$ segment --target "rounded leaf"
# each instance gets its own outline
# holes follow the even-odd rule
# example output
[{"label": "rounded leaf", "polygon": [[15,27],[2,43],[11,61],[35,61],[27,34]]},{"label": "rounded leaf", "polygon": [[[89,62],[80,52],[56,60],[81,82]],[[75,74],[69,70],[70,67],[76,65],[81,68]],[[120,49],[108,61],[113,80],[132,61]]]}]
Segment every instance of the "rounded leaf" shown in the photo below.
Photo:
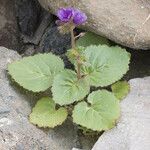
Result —
[{"label": "rounded leaf", "polygon": [[88,100],[87,100],[89,104],[88,104],[85,102],[81,102],[76,105],[73,112],[73,120],[75,123],[92,130],[97,131],[107,130],[113,127],[114,127],[116,121],[119,117],[120,113],[119,101],[117,99],[114,95],[114,94],[105,90],[99,90],[95,92],[93,92],[88,96]]},{"label": "rounded leaf", "polygon": [[116,97],[120,100],[121,100],[126,97],[130,90],[130,86],[128,82],[124,81],[118,81],[118,82],[112,85],[111,87],[112,91]]},{"label": "rounded leaf", "polygon": [[37,126],[42,127],[47,128],[45,127],[54,128],[56,126],[60,125],[66,120],[67,116],[67,110],[64,108],[60,108],[57,110],[56,110],[54,101],[50,98],[47,97],[40,99],[37,103],[33,109],[31,115],[30,113],[30,118],[29,118],[31,123],[35,124],[33,125],[39,125]]},{"label": "rounded leaf", "polygon": [[107,39],[96,34],[91,32],[87,32],[87,34],[86,32],[84,36],[79,38],[77,41],[77,45],[80,46],[87,47],[91,45],[103,45],[104,44],[109,45],[109,41]]},{"label": "rounded leaf", "polygon": [[77,75],[74,71],[68,70],[66,70],[62,72],[55,77],[54,80],[52,88],[53,99],[55,102],[56,103],[60,105],[65,105],[70,104],[76,101],[82,100],[89,92],[90,91],[90,87],[88,83],[85,79],[81,79],[79,80],[77,79]]},{"label": "rounded leaf", "polygon": [[118,46],[114,47],[109,47],[105,45],[101,46],[90,46],[85,49],[84,54],[86,62],[86,65],[83,65],[82,69],[82,73],[87,76],[86,77],[89,81],[91,86],[95,86],[97,87],[101,86],[102,87],[107,86],[117,81],[122,78],[124,74],[128,71],[129,67],[130,56],[128,52],[126,50],[119,47]]},{"label": "rounded leaf", "polygon": [[21,60],[14,62],[13,63],[8,65],[8,69],[9,73],[16,82],[26,89],[27,89],[34,92],[38,92],[43,91],[49,88],[52,84],[54,76],[58,73],[64,69],[64,64],[62,60],[58,57],[50,53],[46,54],[39,54],[34,56],[26,57]]}]

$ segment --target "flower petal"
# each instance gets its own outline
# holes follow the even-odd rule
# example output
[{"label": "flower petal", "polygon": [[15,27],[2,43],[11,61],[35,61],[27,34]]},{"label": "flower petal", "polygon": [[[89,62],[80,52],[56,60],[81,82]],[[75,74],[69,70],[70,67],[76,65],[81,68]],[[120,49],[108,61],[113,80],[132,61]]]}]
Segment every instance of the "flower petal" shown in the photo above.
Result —
[{"label": "flower petal", "polygon": [[69,22],[73,16],[74,12],[74,9],[72,8],[62,8],[58,10],[57,15],[60,20],[64,22]]},{"label": "flower petal", "polygon": [[86,14],[77,9],[76,9],[72,7],[67,7],[69,8],[60,8],[57,13],[57,15],[61,22],[67,23],[68,22],[72,22],[76,25],[79,25],[86,22],[87,18]]},{"label": "flower petal", "polygon": [[76,10],[75,12],[74,19],[73,20],[74,24],[78,25],[82,24],[86,22],[87,18],[86,14],[80,11],[81,10]]}]

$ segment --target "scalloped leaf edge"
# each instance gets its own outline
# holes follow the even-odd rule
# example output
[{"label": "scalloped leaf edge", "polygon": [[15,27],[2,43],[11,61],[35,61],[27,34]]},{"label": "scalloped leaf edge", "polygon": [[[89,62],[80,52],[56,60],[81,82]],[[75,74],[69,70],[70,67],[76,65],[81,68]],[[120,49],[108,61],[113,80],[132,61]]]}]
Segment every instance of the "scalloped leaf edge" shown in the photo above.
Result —
[{"label": "scalloped leaf edge", "polygon": [[[39,99],[36,104],[32,109],[32,111],[29,116],[29,119],[30,123],[31,123],[36,126],[38,126],[40,128],[54,128],[61,125],[66,121],[68,114],[67,109],[63,107],[59,107],[61,108],[57,109],[56,112],[61,109],[65,109],[63,110],[66,111],[66,116],[64,120],[62,121],[64,122],[60,121],[56,124],[58,125],[52,126],[43,126],[38,124],[31,121],[31,116],[33,112],[36,107],[37,103],[41,100],[45,98],[49,98],[50,99],[49,97],[44,97],[40,99]],[[53,102],[55,103],[54,100]],[[56,105],[55,108],[56,109]]]},{"label": "scalloped leaf edge", "polygon": [[[27,58],[31,58],[38,55],[38,56],[43,55],[48,55],[49,54],[55,57],[57,57],[61,62],[62,60],[63,65],[64,63],[61,57],[55,55],[51,53],[45,53],[43,54],[37,54],[33,56],[23,57],[23,58],[10,63],[7,65],[7,71],[11,78],[11,80],[12,80],[16,83],[21,87],[26,90],[29,91],[36,93],[43,92],[47,90],[48,88],[42,89],[44,90],[34,90],[25,88],[22,84],[17,82],[15,79],[15,77],[14,79],[9,70],[10,65],[14,63],[19,62],[26,59]],[[49,88],[51,87],[53,86],[51,85]]]}]

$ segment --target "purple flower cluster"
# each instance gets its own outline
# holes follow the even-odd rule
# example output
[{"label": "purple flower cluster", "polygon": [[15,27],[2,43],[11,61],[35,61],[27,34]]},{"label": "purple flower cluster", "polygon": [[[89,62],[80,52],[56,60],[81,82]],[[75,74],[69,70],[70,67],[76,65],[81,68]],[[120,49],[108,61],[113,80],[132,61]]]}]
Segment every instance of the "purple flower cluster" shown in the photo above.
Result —
[{"label": "purple flower cluster", "polygon": [[59,9],[57,13],[57,17],[59,18],[62,23],[64,23],[73,22],[76,26],[79,25],[80,25],[86,22],[87,18],[87,16],[85,15],[86,14],[77,9],[70,7],[68,8],[63,8]]}]

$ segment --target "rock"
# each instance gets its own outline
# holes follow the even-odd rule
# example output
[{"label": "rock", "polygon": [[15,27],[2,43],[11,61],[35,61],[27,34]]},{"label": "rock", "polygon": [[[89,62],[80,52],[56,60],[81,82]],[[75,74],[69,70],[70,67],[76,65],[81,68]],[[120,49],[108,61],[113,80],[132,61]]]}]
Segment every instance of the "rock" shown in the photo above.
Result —
[{"label": "rock", "polygon": [[14,49],[15,50],[19,50],[19,45],[20,47],[19,41],[19,37],[17,23],[15,15],[15,11],[14,0],[0,0],[0,46],[4,46],[8,48]]},{"label": "rock", "polygon": [[96,1],[90,0],[60,0],[38,0],[45,9],[50,10],[51,10],[52,13],[56,13],[57,9],[61,7],[72,6],[73,6],[80,9],[86,13],[88,17],[88,21],[85,25],[86,29],[90,30],[98,34],[125,46],[132,48],[139,49],[150,49],[150,31],[150,18],[150,1],[148,0],[141,0],[143,1],[135,0],[133,1],[129,0],[123,1],[125,0],[94,0]]},{"label": "rock", "polygon": [[146,50],[148,51],[138,50],[134,50],[130,49],[130,51],[128,48],[128,52],[131,53],[131,57],[130,68],[128,72],[125,76],[124,79],[128,81],[130,79],[137,78],[141,78],[145,77],[150,76],[150,51]]},{"label": "rock", "polygon": [[23,41],[23,43],[28,44],[28,43],[32,44],[37,45],[39,44],[41,39],[42,39],[42,37],[45,32],[45,31],[48,27],[53,21],[53,15],[52,15],[48,12],[44,10],[42,12],[42,19],[38,27],[33,36],[30,36],[22,35]]},{"label": "rock", "polygon": [[104,133],[99,139],[92,150],[150,150],[150,141],[149,143],[150,135],[150,128],[149,130],[150,124],[150,77],[145,77],[147,78],[139,78],[130,80],[131,90],[131,91],[127,97],[121,102],[121,117],[115,128]]},{"label": "rock", "polygon": [[37,0],[17,0],[15,1],[16,9],[17,23],[18,23],[21,35],[22,40],[24,44],[31,44],[38,45],[44,32],[46,29],[50,24],[53,20],[53,15],[49,13],[49,12],[42,8]]},{"label": "rock", "polygon": [[70,34],[66,35],[67,34],[61,34],[58,29],[57,26],[53,25],[51,25],[47,30],[43,36],[40,44],[41,50],[43,52],[50,52],[50,51],[57,55],[59,55],[64,54],[67,50],[71,48],[71,38]]},{"label": "rock", "polygon": [[41,20],[40,17],[41,12],[41,8],[39,4],[36,0],[17,0],[15,1],[16,7],[16,13],[19,26],[20,29],[22,33],[29,36],[33,36],[33,35],[37,28]]},{"label": "rock", "polygon": [[40,129],[30,123],[28,119],[28,115],[30,114],[31,110],[31,105],[35,105],[35,99],[34,95],[30,93],[30,96],[27,96],[22,93],[24,92],[20,92],[20,86],[19,89],[15,86],[8,79],[6,69],[7,71],[7,64],[13,61],[21,58],[15,51],[9,50],[3,47],[0,47],[0,150],[70,150],[74,147],[78,147],[77,132],[76,128],[69,122],[71,121],[66,121],[63,125],[52,130],[44,129],[46,130]]},{"label": "rock", "polygon": [[35,49],[34,45],[26,45],[24,46],[25,52],[24,50],[23,56],[31,56],[35,54]]}]

